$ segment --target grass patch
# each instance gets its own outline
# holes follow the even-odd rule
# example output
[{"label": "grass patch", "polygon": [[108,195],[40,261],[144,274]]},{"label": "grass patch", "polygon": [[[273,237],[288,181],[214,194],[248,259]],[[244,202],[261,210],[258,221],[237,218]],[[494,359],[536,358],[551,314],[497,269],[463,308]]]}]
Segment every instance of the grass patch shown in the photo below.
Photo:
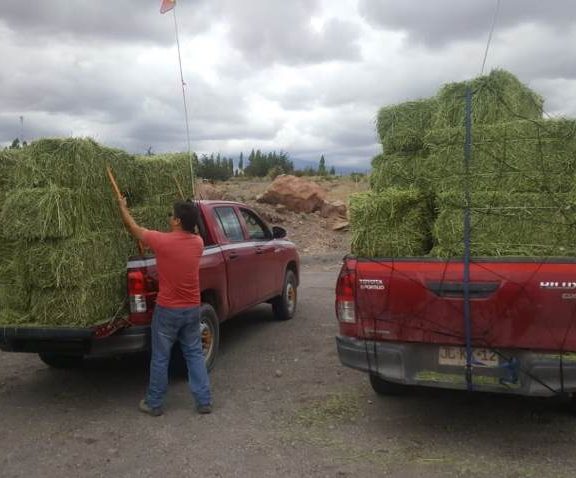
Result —
[{"label": "grass patch", "polygon": [[323,425],[335,422],[341,422],[350,421],[360,415],[361,410],[358,396],[347,394],[336,394],[324,399],[315,401],[311,404],[299,410],[296,419],[299,424],[309,427]]}]

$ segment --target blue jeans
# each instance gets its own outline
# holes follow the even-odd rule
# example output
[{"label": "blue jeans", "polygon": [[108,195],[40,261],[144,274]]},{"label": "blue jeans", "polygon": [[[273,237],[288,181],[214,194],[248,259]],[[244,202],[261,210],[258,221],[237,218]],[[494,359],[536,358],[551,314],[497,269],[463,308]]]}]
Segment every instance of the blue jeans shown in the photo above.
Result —
[{"label": "blue jeans", "polygon": [[153,408],[161,407],[168,387],[168,370],[172,348],[175,342],[179,341],[188,371],[188,383],[190,390],[198,405],[204,405],[211,404],[211,398],[210,385],[203,352],[200,330],[200,307],[186,308],[168,308],[156,305],[153,316],[151,336],[152,353],[150,367],[150,378],[149,385],[145,400],[148,405]]}]

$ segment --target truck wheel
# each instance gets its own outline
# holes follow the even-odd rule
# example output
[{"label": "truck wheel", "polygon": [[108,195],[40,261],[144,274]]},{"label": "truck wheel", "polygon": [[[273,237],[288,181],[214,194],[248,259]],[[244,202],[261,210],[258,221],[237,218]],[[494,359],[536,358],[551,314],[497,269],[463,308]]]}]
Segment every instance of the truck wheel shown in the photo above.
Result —
[{"label": "truck wheel", "polygon": [[273,313],[275,318],[282,321],[292,319],[295,315],[297,303],[297,282],[295,274],[292,270],[288,270],[285,276],[282,295],[277,297],[272,300]]},{"label": "truck wheel", "polygon": [[80,367],[83,363],[84,357],[80,355],[64,355],[51,352],[40,352],[38,354],[40,359],[47,365],[53,368],[62,369],[71,369]]},{"label": "truck wheel", "polygon": [[216,313],[213,307],[208,304],[204,304],[201,306],[200,317],[200,326],[203,350],[205,358],[206,366],[209,371],[213,368],[219,347],[219,321]]},{"label": "truck wheel", "polygon": [[369,375],[371,385],[375,393],[379,395],[385,395],[389,396],[400,395],[406,394],[408,389],[405,385],[399,384],[392,382],[387,381],[378,376],[374,374]]}]

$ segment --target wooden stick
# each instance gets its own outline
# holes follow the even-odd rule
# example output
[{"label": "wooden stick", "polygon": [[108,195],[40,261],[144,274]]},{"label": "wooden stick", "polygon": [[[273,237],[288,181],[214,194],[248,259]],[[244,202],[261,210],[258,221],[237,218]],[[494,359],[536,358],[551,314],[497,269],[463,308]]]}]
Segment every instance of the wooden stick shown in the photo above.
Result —
[{"label": "wooden stick", "polygon": [[[112,186],[119,200],[124,198],[119,188],[111,169],[108,165],[106,168],[108,177]],[[138,240],[137,243],[138,248],[140,255],[144,255],[144,246],[142,242]]]},{"label": "wooden stick", "polygon": [[123,196],[118,186],[111,169],[110,166],[107,166],[107,174],[114,191],[118,197],[118,198],[122,198]]}]

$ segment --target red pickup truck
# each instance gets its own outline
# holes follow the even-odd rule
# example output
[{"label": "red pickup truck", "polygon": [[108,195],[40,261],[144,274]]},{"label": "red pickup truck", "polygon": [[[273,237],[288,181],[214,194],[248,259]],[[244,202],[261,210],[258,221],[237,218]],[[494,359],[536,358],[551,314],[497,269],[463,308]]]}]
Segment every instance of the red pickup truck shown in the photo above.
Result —
[{"label": "red pickup truck", "polygon": [[576,391],[576,260],[474,259],[469,266],[469,281],[464,282],[464,261],[446,261],[423,258],[371,260],[348,256],[344,261],[336,286],[336,312],[339,323],[338,352],[342,364],[368,373],[374,391],[381,394],[399,393],[414,385],[538,396],[573,395]]},{"label": "red pickup truck", "polygon": [[[233,316],[258,304],[266,302],[271,303],[275,319],[290,320],[296,311],[299,276],[299,257],[295,245],[286,239],[286,231],[280,227],[269,228],[256,212],[241,203],[224,201],[200,201],[201,221],[200,232],[204,239],[205,247],[200,266],[201,295],[202,299],[201,322],[203,344],[208,368],[213,366],[219,343],[219,324]],[[86,357],[117,355],[145,351],[149,348],[150,324],[158,288],[155,256],[136,256],[129,258],[127,266],[127,303],[129,307],[126,316],[92,328],[72,328],[0,327],[0,349],[5,351],[38,353],[47,365],[63,368],[73,366]]]}]

